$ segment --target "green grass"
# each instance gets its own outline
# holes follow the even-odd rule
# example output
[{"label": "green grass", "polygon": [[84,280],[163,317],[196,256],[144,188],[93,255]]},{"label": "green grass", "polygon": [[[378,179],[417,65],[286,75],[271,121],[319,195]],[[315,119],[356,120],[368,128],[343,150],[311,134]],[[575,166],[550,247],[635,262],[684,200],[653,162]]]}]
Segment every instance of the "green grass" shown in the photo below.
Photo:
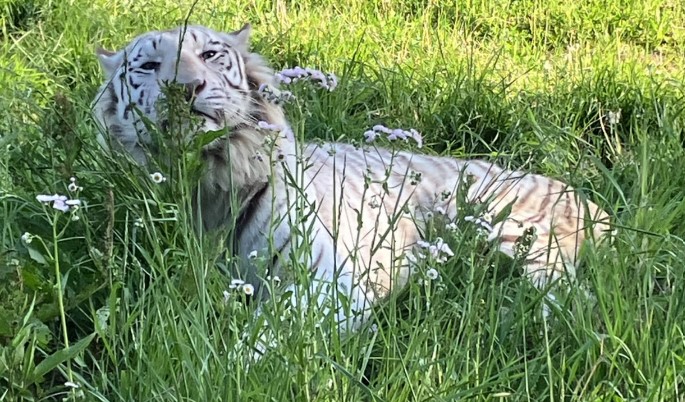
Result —
[{"label": "green grass", "polygon": [[[685,10],[677,0],[503,1],[400,1],[200,2],[76,0],[59,2],[0,0],[0,375],[0,400],[56,400],[66,398],[99,401],[198,400],[330,401],[575,400],[681,400],[685,391],[685,294],[683,290],[685,251],[685,130]],[[214,239],[194,236],[188,211],[190,179],[174,175],[162,186],[152,184],[145,173],[122,160],[113,160],[98,149],[88,106],[102,78],[93,51],[96,45],[118,48],[140,32],[179,25],[190,14],[189,21],[232,31],[248,20],[254,27],[254,47],[277,67],[308,66],[339,74],[342,84],[330,94],[297,86],[298,103],[288,109],[291,122],[302,137],[358,141],[372,124],[416,128],[423,133],[429,152],[460,157],[482,157],[570,181],[611,213],[618,232],[612,243],[588,248],[577,280],[594,298],[572,289],[547,327],[539,319],[540,295],[508,260],[488,250],[473,228],[463,227],[448,237],[456,256],[440,268],[440,280],[416,282],[375,310],[376,332],[366,330],[347,338],[326,335],[307,319],[283,323],[279,347],[247,371],[243,351],[232,353],[255,308],[239,301],[223,302],[227,279],[213,262],[221,251]],[[72,175],[83,188],[78,221],[38,204],[36,194],[64,193]],[[621,110],[619,124],[609,124],[607,114]],[[75,393],[63,385],[68,379],[82,386]],[[25,231],[37,236],[28,245],[20,239]]]}]

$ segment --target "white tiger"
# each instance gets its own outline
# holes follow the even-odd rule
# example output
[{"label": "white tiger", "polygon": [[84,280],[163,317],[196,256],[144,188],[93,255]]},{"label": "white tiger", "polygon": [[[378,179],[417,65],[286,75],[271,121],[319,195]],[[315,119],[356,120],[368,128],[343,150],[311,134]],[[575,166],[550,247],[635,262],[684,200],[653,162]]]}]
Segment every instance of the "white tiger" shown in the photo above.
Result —
[{"label": "white tiger", "polygon": [[[184,85],[190,90],[192,112],[202,119],[201,131],[227,129],[229,134],[213,141],[203,149],[204,174],[199,191],[202,223],[208,230],[236,221],[237,252],[243,278],[254,286],[256,294],[265,297],[264,277],[277,275],[288,281],[289,289],[296,289],[290,263],[305,245],[312,253],[295,259],[312,270],[311,293],[322,307],[334,299],[333,310],[342,328],[357,328],[367,317],[371,305],[407,283],[411,269],[409,260],[422,236],[425,212],[442,210],[448,219],[456,218],[459,200],[484,203],[493,217],[510,207],[509,217],[493,226],[490,237],[503,253],[514,256],[516,242],[528,227],[537,231],[526,261],[526,273],[538,287],[567,273],[573,275],[579,249],[586,237],[599,238],[608,227],[608,215],[593,203],[584,200],[568,185],[544,176],[508,170],[482,160],[461,160],[388,150],[370,146],[360,148],[342,143],[298,144],[291,136],[275,135],[257,127],[260,120],[290,130],[281,106],[264,98],[260,88],[278,86],[273,72],[261,57],[249,49],[250,26],[225,34],[198,25],[157,32],[148,32],[137,37],[118,52],[97,51],[106,79],[94,101],[94,115],[116,147],[128,151],[141,165],[147,162],[146,148],[153,146],[143,117],[161,126],[155,106],[167,81]],[[249,257],[255,250],[269,262],[268,272],[258,272]],[[334,295],[335,291],[344,293],[350,303],[342,303]],[[295,303],[315,305],[310,301],[292,296]],[[240,206],[234,212],[231,204]]]}]

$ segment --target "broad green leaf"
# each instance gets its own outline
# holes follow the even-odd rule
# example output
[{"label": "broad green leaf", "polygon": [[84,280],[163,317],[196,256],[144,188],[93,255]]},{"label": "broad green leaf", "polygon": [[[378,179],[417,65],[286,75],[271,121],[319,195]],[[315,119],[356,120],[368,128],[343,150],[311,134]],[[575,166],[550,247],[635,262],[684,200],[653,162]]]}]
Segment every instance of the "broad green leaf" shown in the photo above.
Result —
[{"label": "broad green leaf", "polygon": [[68,348],[60,350],[45,358],[41,363],[36,366],[33,373],[34,381],[40,378],[50,371],[68,360],[75,358],[77,355],[85,350],[96,335],[96,333],[92,333]]}]

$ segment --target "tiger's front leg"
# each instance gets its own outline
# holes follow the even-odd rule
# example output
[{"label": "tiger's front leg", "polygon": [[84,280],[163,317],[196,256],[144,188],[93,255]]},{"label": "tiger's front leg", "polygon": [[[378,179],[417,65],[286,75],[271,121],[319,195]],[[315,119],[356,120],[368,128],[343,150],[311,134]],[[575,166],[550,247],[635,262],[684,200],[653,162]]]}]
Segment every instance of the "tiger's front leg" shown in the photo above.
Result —
[{"label": "tiger's front leg", "polygon": [[259,361],[268,350],[276,349],[279,338],[276,327],[288,329],[294,320],[299,320],[298,326],[312,323],[314,327],[327,327],[329,331],[336,330],[343,334],[356,330],[368,319],[374,299],[373,293],[367,290],[350,263],[340,262],[345,260],[336,255],[331,241],[324,236],[316,236],[311,245],[312,257],[301,267],[310,271],[304,273],[304,278],[292,280],[279,294],[289,295],[285,305],[277,307],[276,314],[286,316],[290,322],[280,323],[276,326],[269,324],[267,320],[260,320],[264,305],[258,307],[255,322],[261,322],[258,334],[253,346],[252,361]]}]

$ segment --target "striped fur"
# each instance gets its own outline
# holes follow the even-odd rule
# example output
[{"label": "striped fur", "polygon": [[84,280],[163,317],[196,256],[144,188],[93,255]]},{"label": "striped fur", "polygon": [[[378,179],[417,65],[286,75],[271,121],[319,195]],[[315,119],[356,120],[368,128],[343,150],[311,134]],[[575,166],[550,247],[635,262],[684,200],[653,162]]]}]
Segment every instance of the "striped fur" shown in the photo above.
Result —
[{"label": "striped fur", "polygon": [[[450,219],[455,219],[460,200],[487,204],[492,216],[511,207],[510,217],[495,226],[490,237],[504,253],[514,256],[516,242],[530,226],[537,234],[527,257],[526,271],[538,287],[573,271],[580,247],[587,237],[599,238],[608,227],[608,215],[591,202],[584,200],[566,184],[543,176],[508,170],[482,160],[462,160],[386,150],[370,146],[360,148],[340,143],[297,145],[293,139],[256,128],[258,120],[288,127],[282,108],[263,99],[258,90],[261,85],[276,86],[273,73],[260,56],[249,51],[249,25],[234,33],[219,33],[203,27],[196,26],[161,32],[148,32],[136,38],[120,52],[97,51],[107,78],[94,103],[94,116],[114,140],[115,146],[129,151],[138,162],[146,164],[144,148],[150,137],[137,114],[131,112],[131,101],[152,121],[158,121],[154,105],[161,93],[160,82],[175,81],[194,90],[196,112],[204,119],[203,131],[229,127],[229,134],[204,148],[205,173],[199,191],[202,220],[205,228],[216,228],[236,220],[236,251],[243,275],[258,291],[266,274],[283,277],[289,289],[297,289],[289,269],[293,257],[313,270],[312,293],[322,307],[337,289],[348,295],[351,306],[333,303],[334,311],[343,327],[356,327],[363,321],[373,303],[406,284],[411,270],[406,255],[414,250],[424,228],[424,215],[440,209]],[[269,262],[268,272],[258,272],[248,256],[255,250]],[[315,302],[298,297],[294,291],[293,302],[309,305]],[[311,255],[292,257],[301,249],[311,249]]]}]

